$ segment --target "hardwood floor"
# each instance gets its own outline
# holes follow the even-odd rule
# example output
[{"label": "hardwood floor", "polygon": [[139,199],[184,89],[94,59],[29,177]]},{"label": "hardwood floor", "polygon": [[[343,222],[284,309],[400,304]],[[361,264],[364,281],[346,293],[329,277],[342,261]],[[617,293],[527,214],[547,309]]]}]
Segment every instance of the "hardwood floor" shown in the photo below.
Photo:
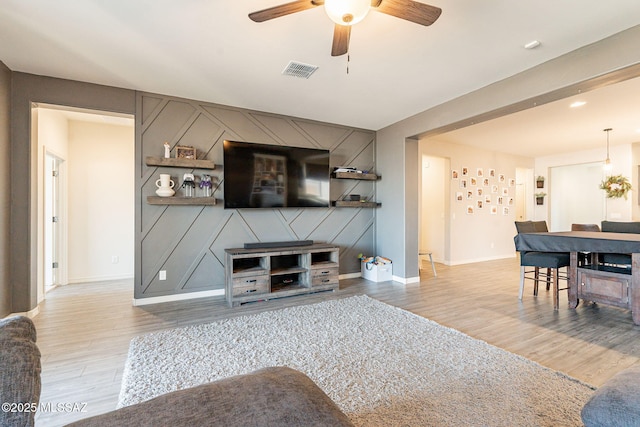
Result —
[{"label": "hardwood floor", "polygon": [[434,278],[429,263],[425,261],[421,283],[404,285],[396,282],[375,283],[358,279],[341,280],[339,291],[254,303],[230,309],[222,297],[217,297],[136,307],[132,306],[132,283],[128,281],[74,285],[57,288],[48,294],[39,314],[34,319],[38,332],[38,345],[42,353],[42,403],[87,403],[83,413],[37,413],[36,426],[56,426],[115,409],[130,339],[140,334],[297,305],[363,294],[410,311],[522,356],[591,384],[598,386],[620,370],[640,362],[640,327],[633,325],[630,311],[603,305],[580,305],[575,311],[567,308],[565,292],[561,292],[561,308],[554,312],[551,292],[540,291],[539,297],[532,297],[532,283],[527,287],[523,301],[518,301],[519,266],[516,258],[450,267],[437,263],[438,276]]}]

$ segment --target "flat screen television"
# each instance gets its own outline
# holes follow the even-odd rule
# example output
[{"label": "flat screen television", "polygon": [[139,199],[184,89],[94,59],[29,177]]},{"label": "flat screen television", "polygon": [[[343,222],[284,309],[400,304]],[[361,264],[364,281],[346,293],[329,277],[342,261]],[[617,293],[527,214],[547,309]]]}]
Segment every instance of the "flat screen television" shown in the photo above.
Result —
[{"label": "flat screen television", "polygon": [[329,150],[304,148],[232,141],[225,140],[223,150],[224,172],[224,205],[225,209],[308,207],[330,207],[329,187],[330,183]]}]

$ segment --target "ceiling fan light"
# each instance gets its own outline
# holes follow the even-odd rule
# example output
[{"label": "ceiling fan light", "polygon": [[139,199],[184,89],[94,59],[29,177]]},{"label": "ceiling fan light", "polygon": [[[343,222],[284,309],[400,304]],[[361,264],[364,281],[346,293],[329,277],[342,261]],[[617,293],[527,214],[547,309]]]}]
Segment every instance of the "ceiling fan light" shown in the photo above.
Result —
[{"label": "ceiling fan light", "polygon": [[324,4],[326,12],[330,19],[337,24],[349,26],[360,22],[367,14],[371,5],[371,0],[325,0]]}]

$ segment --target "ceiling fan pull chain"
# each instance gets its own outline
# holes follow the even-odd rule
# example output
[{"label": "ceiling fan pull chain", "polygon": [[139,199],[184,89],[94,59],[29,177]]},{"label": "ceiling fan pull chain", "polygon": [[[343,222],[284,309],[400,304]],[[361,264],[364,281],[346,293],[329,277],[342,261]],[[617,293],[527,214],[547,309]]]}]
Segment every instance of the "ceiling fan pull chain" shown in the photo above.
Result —
[{"label": "ceiling fan pull chain", "polygon": [[350,58],[350,54],[347,54],[347,62],[346,73],[348,76],[349,72],[349,66]]}]

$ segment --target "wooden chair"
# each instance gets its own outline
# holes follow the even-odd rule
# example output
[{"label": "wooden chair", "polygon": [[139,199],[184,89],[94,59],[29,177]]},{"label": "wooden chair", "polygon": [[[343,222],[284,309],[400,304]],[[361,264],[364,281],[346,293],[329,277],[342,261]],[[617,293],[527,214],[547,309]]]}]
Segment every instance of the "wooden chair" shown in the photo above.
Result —
[{"label": "wooden chair", "polygon": [[[519,299],[522,300],[524,292],[524,283],[526,279],[534,281],[534,286],[533,295],[538,296],[539,281],[545,279],[547,291],[553,284],[553,300],[554,310],[557,310],[559,306],[559,291],[568,289],[568,274],[560,274],[559,269],[570,265],[570,253],[520,251],[520,263],[521,267],[520,280]],[[549,232],[545,221],[516,221],[515,225],[518,233]],[[559,288],[559,279],[564,279],[567,283],[567,287],[563,288]],[[526,276],[533,273],[533,277]],[[533,269],[526,269],[529,267],[533,267]],[[544,273],[541,269],[545,269]]]}]

